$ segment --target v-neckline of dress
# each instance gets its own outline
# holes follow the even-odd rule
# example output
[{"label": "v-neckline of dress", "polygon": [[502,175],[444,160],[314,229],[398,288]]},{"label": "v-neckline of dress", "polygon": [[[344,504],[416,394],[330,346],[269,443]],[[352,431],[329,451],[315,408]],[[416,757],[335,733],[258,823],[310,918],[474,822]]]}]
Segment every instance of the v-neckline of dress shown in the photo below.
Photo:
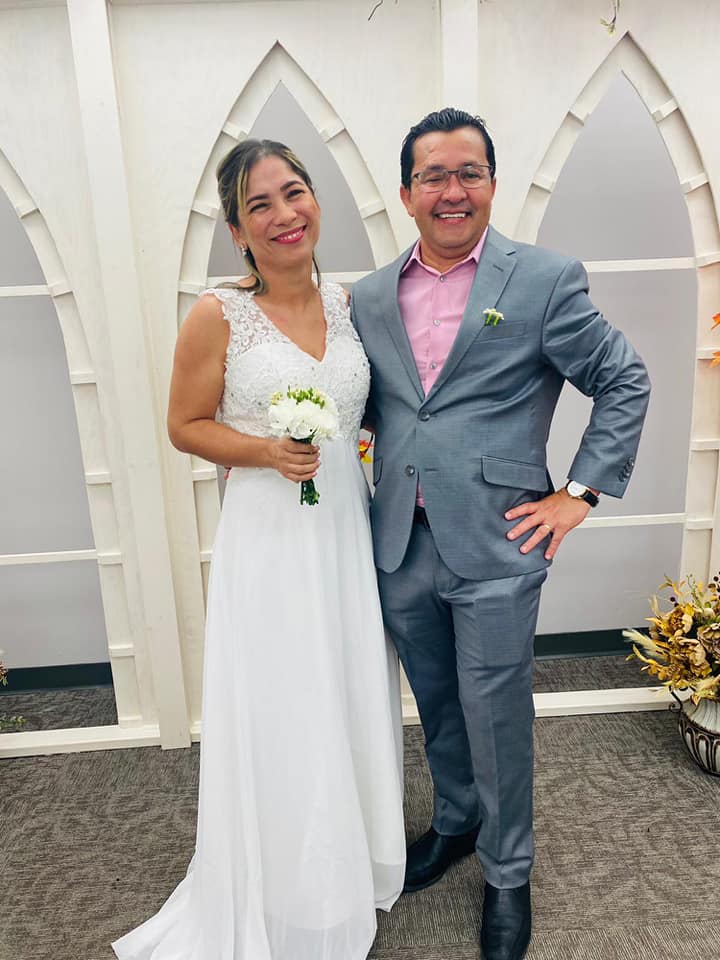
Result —
[{"label": "v-neckline of dress", "polygon": [[276,332],[280,338],[295,347],[297,351],[317,364],[322,365],[327,358],[329,342],[328,336],[330,324],[329,325],[327,306],[324,291],[322,285],[318,289],[320,295],[324,322],[325,326],[324,347],[322,357],[319,359],[312,354],[300,347],[298,343],[285,333],[275,324],[257,301],[255,297],[254,291],[249,291],[254,306],[258,314],[269,327]]}]

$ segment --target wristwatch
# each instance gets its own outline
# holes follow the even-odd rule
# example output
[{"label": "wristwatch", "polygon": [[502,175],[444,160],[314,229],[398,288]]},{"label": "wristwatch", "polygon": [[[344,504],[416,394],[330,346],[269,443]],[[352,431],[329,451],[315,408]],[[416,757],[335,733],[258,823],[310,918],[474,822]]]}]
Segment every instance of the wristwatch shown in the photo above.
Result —
[{"label": "wristwatch", "polygon": [[586,486],[573,480],[568,480],[565,488],[571,498],[583,500],[592,507],[596,507],[599,502],[599,497],[595,494]]}]

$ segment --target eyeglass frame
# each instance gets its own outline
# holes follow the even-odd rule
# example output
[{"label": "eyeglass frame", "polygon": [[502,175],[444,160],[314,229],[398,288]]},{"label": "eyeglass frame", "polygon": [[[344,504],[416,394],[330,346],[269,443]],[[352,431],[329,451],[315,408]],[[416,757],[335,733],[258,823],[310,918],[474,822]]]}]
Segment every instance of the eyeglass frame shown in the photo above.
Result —
[{"label": "eyeglass frame", "polygon": [[[468,163],[458,168],[450,170],[442,167],[432,167],[426,168],[411,175],[410,179],[416,181],[418,187],[426,192],[439,192],[445,188],[450,181],[452,175],[456,176],[460,185],[467,189],[477,189],[492,182],[494,175],[493,167],[489,164]],[[461,172],[474,168],[482,168],[488,170],[490,176],[489,181],[482,181],[474,185],[470,185],[463,183],[459,176]],[[439,187],[435,190],[432,189],[428,190],[426,185],[417,178],[430,171],[434,171],[439,175],[443,175],[443,181]]]}]

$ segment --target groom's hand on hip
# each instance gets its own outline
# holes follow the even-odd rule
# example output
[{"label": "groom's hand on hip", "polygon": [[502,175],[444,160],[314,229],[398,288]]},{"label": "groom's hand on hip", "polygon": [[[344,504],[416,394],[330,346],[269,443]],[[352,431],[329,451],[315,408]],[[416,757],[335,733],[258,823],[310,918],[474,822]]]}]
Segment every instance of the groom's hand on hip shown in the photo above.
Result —
[{"label": "groom's hand on hip", "polygon": [[[532,534],[520,546],[520,552],[527,553],[542,543],[546,546],[544,557],[549,560],[553,558],[566,534],[584,520],[591,508],[585,501],[572,498],[564,488],[540,500],[521,504],[505,513],[505,519],[511,521],[524,518],[507,532],[507,538],[515,541],[532,530]],[[551,537],[549,544],[546,542]]]}]

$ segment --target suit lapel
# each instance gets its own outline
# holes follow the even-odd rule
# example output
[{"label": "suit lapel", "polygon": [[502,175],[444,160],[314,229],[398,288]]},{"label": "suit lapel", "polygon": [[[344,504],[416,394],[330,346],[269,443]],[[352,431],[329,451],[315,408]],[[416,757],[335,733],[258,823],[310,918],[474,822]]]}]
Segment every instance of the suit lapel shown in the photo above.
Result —
[{"label": "suit lapel", "polygon": [[399,277],[413,250],[414,245],[398,258],[393,265],[389,279],[392,285],[389,301],[389,309],[387,315],[387,328],[410,379],[420,399],[424,399],[424,393],[408,336],[407,331],[400,312],[398,300]]},{"label": "suit lapel", "polygon": [[469,347],[485,326],[484,309],[495,307],[514,269],[516,261],[514,245],[490,226],[481,255],[459,330],[441,372],[429,393],[428,398],[435,394],[452,374]]}]

